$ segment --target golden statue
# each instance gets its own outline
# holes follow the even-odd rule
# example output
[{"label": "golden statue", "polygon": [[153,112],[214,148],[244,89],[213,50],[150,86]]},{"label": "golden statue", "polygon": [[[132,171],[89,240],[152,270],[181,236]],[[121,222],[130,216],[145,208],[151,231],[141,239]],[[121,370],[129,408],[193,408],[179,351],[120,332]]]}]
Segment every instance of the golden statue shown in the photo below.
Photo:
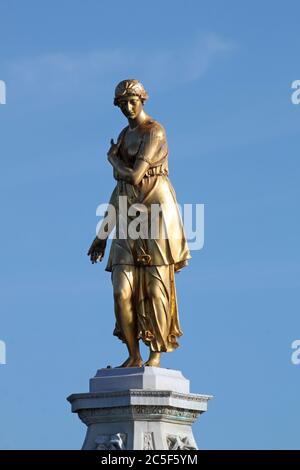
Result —
[{"label": "golden statue", "polygon": [[[130,205],[138,204],[143,206],[149,215],[152,205],[158,205],[165,209],[158,214],[158,225],[165,228],[167,236],[151,237],[151,222],[149,227],[148,236],[130,236],[130,229],[127,237],[118,237],[119,223],[117,218],[115,235],[112,242],[106,270],[112,272],[112,279],[116,325],[114,332],[127,346],[129,357],[120,367],[139,367],[143,365],[139,347],[139,339],[143,340],[150,350],[149,358],[144,365],[160,367],[160,353],[172,351],[178,346],[177,337],[182,335],[179,323],[174,274],[187,265],[190,254],[176,200],[176,195],[168,176],[168,149],[165,131],[162,125],[145,113],[144,104],[149,97],[142,84],[137,79],[120,81],[115,90],[114,104],[119,107],[128,120],[128,125],[121,131],[116,144],[112,139],[107,158],[113,167],[113,173],[117,183],[109,201],[119,215],[121,196],[126,196]],[[92,263],[103,260],[107,239],[112,229],[107,230],[107,221],[103,220],[102,225],[88,252]],[[125,222],[127,229],[133,219],[128,213]]]}]

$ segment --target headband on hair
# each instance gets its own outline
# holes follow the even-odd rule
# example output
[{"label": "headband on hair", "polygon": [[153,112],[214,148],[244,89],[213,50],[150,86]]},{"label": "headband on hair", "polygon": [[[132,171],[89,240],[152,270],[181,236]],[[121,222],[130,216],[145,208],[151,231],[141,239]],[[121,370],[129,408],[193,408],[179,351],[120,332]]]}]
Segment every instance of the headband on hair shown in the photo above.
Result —
[{"label": "headband on hair", "polygon": [[138,96],[143,102],[147,100],[149,97],[144,87],[138,80],[132,79],[127,79],[129,80],[124,80],[120,82],[117,86],[115,90],[114,105],[118,106],[119,99],[125,96]]}]

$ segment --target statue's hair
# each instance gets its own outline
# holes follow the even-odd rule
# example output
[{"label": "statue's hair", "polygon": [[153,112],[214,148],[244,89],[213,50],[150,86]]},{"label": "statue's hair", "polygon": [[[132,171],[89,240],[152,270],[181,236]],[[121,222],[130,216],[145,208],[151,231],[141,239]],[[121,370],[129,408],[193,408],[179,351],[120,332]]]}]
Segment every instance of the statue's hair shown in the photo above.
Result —
[{"label": "statue's hair", "polygon": [[128,79],[120,82],[117,86],[115,90],[114,105],[117,106],[119,105],[119,101],[122,97],[127,96],[138,96],[141,100],[144,103],[149,97],[142,83],[135,79]]}]

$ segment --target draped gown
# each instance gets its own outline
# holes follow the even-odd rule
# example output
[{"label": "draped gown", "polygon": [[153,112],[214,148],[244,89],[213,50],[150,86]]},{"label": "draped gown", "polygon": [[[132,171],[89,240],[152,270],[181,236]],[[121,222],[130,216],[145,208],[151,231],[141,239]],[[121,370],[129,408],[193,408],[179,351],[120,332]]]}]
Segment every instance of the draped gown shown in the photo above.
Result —
[{"label": "draped gown", "polygon": [[[177,204],[175,191],[168,177],[168,147],[164,128],[155,120],[149,119],[132,131],[128,126],[121,131],[118,140],[119,149],[118,156],[126,166],[132,168],[137,158],[148,162],[149,167],[140,183],[135,186],[127,182],[119,180],[112,194],[110,202],[116,209],[116,231],[112,242],[106,270],[112,272],[112,281],[114,285],[114,273],[121,271],[132,294],[132,302],[136,320],[136,334],[152,351],[167,352],[174,350],[178,346],[177,338],[182,335],[179,320],[174,273],[188,264],[187,260],[191,258]],[[130,227],[137,214],[141,215],[143,221],[148,221],[143,227],[140,236],[131,235]],[[127,196],[128,206],[138,207],[139,212],[133,211],[124,212],[124,200],[123,196]],[[116,322],[114,334],[124,341],[121,329]],[[120,236],[125,227],[127,236]],[[153,207],[156,207],[153,217]]]}]

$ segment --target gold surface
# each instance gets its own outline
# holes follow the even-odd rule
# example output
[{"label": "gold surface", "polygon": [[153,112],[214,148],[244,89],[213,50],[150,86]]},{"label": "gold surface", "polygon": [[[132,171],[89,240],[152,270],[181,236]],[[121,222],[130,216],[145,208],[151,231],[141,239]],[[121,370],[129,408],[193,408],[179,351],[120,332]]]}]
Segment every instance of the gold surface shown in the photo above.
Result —
[{"label": "gold surface", "polygon": [[[114,101],[128,120],[128,125],[121,131],[116,144],[111,139],[111,146],[108,152],[108,159],[113,167],[113,173],[117,183],[110,198],[110,202],[116,210],[116,235],[112,242],[106,269],[112,272],[116,325],[114,333],[126,344],[130,357],[119,367],[134,367],[143,365],[139,347],[139,338],[150,348],[149,358],[145,365],[160,366],[160,353],[172,351],[178,346],[177,337],[182,334],[179,323],[174,273],[186,265],[191,258],[176,201],[176,195],[168,176],[168,148],[165,131],[162,125],[144,112],[144,102],[149,97],[141,83],[136,80],[125,80],[117,86]],[[155,222],[160,229],[151,239],[151,216],[147,236],[134,238],[129,235],[125,238],[119,238],[120,196],[127,196],[129,205],[142,203],[149,215],[154,203],[162,208]],[[91,246],[88,253],[93,263],[102,261],[107,241],[96,237]],[[134,217],[128,215],[125,223],[128,228]],[[104,233],[105,219],[99,232]],[[107,230],[106,237],[110,236]]]}]

